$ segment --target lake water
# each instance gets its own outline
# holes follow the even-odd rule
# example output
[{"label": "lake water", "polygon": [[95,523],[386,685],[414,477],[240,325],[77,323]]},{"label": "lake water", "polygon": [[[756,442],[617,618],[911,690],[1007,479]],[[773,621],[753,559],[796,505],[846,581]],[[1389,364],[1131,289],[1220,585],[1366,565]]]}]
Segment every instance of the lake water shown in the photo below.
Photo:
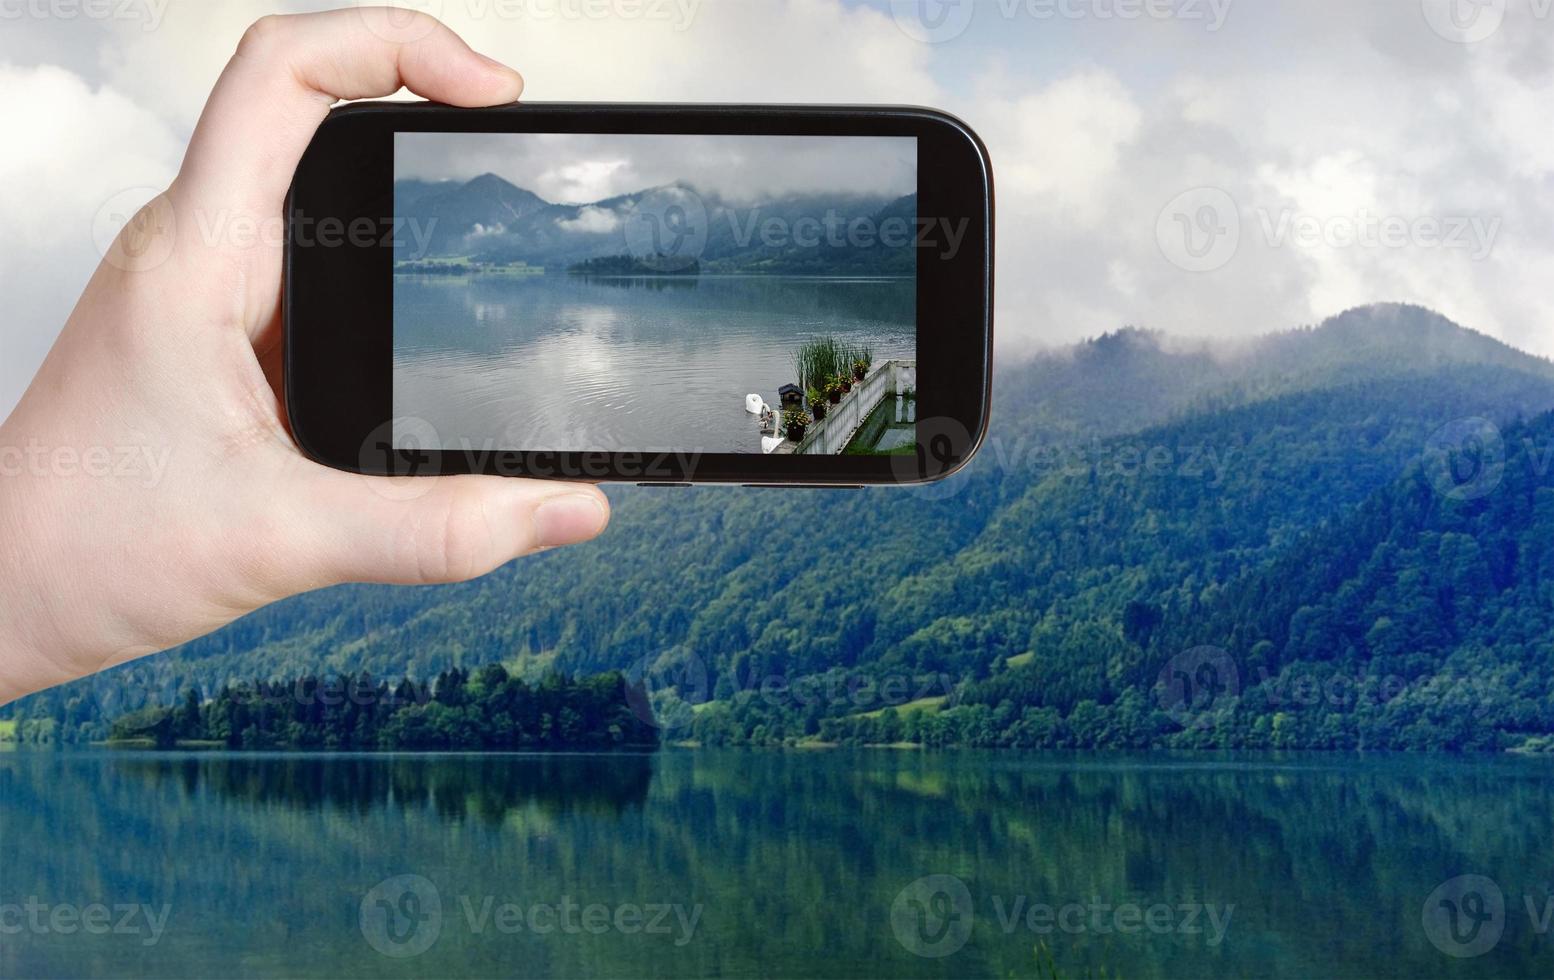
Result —
[{"label": "lake water", "polygon": [[[668,752],[655,757],[523,756],[314,756],[0,752],[0,976],[238,976],[892,977],[1045,975],[1044,943],[1060,976],[1549,976],[1554,933],[1538,931],[1550,892],[1554,776],[1545,760],[1115,758],[873,752]],[[1461,904],[1500,915],[1470,936],[1466,917],[1456,938],[1488,947],[1475,958],[1447,957],[1457,939],[1422,920],[1441,883],[1468,873],[1493,879],[1501,905]],[[100,902],[124,931],[85,935],[70,915]]]},{"label": "lake water", "polygon": [[778,386],[795,380],[791,356],[803,342],[830,334],[849,344],[872,344],[877,359],[916,356],[915,281],[900,280],[727,276],[632,278],[494,275],[467,279],[403,276],[395,278],[394,413],[429,425],[445,448],[459,448],[462,438],[476,446],[544,450],[760,452],[756,419],[744,411],[745,395],[754,392],[776,405]]}]

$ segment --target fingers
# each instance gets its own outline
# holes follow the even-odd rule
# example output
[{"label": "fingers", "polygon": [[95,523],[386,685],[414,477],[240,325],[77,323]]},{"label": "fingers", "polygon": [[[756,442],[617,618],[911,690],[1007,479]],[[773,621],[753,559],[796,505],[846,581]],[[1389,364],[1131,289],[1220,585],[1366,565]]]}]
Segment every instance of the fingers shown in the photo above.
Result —
[{"label": "fingers", "polygon": [[213,209],[242,209],[259,214],[278,214],[300,157],[334,101],[391,95],[402,86],[428,99],[460,106],[498,105],[518,99],[523,79],[514,71],[475,53],[450,29],[424,14],[389,8],[365,7],[314,14],[264,17],[249,29],[214,89],[197,126],[176,186],[181,205]]},{"label": "fingers", "polygon": [[471,476],[392,479],[364,477],[324,469],[308,480],[293,508],[298,514],[290,526],[302,529],[290,573],[305,576],[305,581],[287,581],[281,591],[294,592],[340,582],[369,582],[395,584],[439,584],[476,578],[524,554],[588,540],[600,534],[609,520],[609,502],[596,487],[567,483]]}]

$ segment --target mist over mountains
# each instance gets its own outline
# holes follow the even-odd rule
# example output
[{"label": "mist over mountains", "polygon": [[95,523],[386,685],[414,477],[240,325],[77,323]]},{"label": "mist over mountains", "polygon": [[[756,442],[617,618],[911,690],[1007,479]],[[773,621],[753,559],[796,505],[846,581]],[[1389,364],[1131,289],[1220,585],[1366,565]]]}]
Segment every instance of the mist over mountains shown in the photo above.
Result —
[{"label": "mist over mountains", "polygon": [[[557,274],[585,261],[619,255],[682,251],[706,272],[811,275],[910,276],[916,274],[911,237],[917,210],[916,194],[900,197],[849,194],[807,194],[784,197],[749,206],[735,206],[682,182],[588,203],[554,204],[491,173],[466,182],[402,180],[395,183],[395,214],[425,231],[422,237],[402,236],[395,259],[402,262],[431,258],[469,257],[500,264],[523,262]],[[907,229],[905,242],[877,233],[881,227]],[[848,233],[849,227],[874,231],[870,234]],[[638,228],[627,230],[635,217]],[[424,238],[424,252],[416,251]]]},{"label": "mist over mountains", "polygon": [[[427,678],[450,666],[502,662],[524,675],[645,667],[664,699],[711,700],[680,733],[710,744],[828,739],[1020,747],[1174,747],[1490,749],[1546,745],[1554,729],[1554,366],[1416,307],[1376,306],[1225,348],[1127,329],[999,371],[990,441],[963,475],[927,488],[854,491],[612,490],[615,521],[599,542],[515,563],[475,583],[437,588],[346,587],[300,597],[254,614],[212,637],[17,706],[44,717],[89,717],[102,691],[149,692],[166,704],[189,683],[207,692],[227,680],[354,672]],[[848,693],[858,683],[899,683],[894,697],[794,696],[807,682]],[[1188,678],[1190,719],[1161,693],[1171,677]],[[1384,693],[1305,696],[1309,690]]]}]

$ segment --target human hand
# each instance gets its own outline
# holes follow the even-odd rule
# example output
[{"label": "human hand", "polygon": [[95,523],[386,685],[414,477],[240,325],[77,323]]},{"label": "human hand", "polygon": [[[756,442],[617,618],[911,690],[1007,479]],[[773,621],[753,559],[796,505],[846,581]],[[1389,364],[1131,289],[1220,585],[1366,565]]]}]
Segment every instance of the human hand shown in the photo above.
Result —
[{"label": "human hand", "polygon": [[474,476],[419,478],[412,484],[333,471],[303,458],[287,432],[280,401],[282,235],[259,235],[212,242],[212,228],[279,228],[290,179],[317,126],[336,100],[387,96],[403,86],[426,98],[465,107],[514,102],[523,88],[519,74],[471,51],[455,34],[431,18],[381,7],[262,19],[248,30],[209,98],[175,182],[126,226],[91,279],[53,349],[15,411],[0,426],[0,704],[197,637],[284,596],[342,582],[441,583],[479,576],[520,555],[594,537],[608,521],[608,503],[596,487]]}]

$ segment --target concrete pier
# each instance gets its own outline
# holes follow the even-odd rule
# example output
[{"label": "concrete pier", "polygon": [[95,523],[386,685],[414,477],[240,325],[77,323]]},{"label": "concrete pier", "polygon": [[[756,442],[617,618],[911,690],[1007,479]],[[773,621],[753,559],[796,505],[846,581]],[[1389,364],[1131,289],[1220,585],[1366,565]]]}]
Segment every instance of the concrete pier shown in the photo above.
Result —
[{"label": "concrete pier", "polygon": [[805,454],[840,454],[873,410],[887,397],[894,397],[916,389],[916,360],[897,359],[886,361],[873,367],[863,381],[855,384],[851,391],[843,396],[839,404],[827,406],[827,416],[819,422],[811,424],[801,442],[795,447],[787,443],[777,451]]}]

